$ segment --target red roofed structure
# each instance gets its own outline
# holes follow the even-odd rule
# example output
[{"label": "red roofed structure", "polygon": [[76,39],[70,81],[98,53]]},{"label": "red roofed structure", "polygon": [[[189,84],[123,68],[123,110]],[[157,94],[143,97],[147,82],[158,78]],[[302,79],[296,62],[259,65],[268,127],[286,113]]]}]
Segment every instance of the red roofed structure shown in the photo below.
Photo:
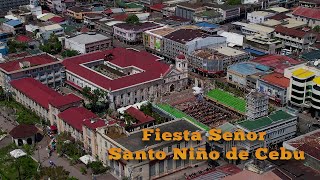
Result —
[{"label": "red roofed structure", "polygon": [[309,32],[304,31],[291,28],[283,27],[285,26],[278,25],[277,27],[276,25],[275,32],[290,36],[295,37],[303,38],[305,35],[309,33]]},{"label": "red roofed structure", "polygon": [[290,84],[290,79],[286,78],[283,74],[277,73],[270,73],[272,74],[268,74],[262,77],[261,79],[266,82],[270,83],[270,84],[278,86],[282,88],[288,88]]},{"label": "red roofed structure", "polygon": [[300,6],[298,7],[291,13],[295,16],[299,16],[308,18],[318,20],[320,20],[320,9],[316,8],[309,8]]},{"label": "red roofed structure", "polygon": [[[84,125],[90,129],[94,130],[95,129],[106,125],[104,120],[101,119],[95,114],[89,110],[83,107],[72,107],[74,108],[70,108],[58,114],[58,116],[61,120],[65,122],[69,125],[75,129],[79,132],[81,132],[83,131],[82,126]],[[60,127],[58,125],[58,130],[61,131],[65,130],[67,132],[66,127]]]},{"label": "red roofed structure", "polygon": [[162,10],[165,6],[166,5],[159,3],[161,4],[155,4],[151,6],[150,5],[150,9],[155,11],[162,12]]},{"label": "red roofed structure", "polygon": [[303,63],[303,62],[293,59],[287,56],[281,55],[268,55],[260,57],[254,59],[252,61],[263,65],[268,66],[274,69],[275,72],[282,74],[284,73],[284,69],[295,65]]},{"label": "red roofed structure", "polygon": [[51,18],[48,20],[54,23],[60,23],[65,22],[65,19],[61,17],[57,16]]},{"label": "red roofed structure", "polygon": [[[154,94],[158,96],[163,93],[167,93],[184,88],[187,84],[187,71],[184,69],[178,68],[172,65],[169,65],[159,61],[161,57],[158,57],[145,51],[140,51],[132,49],[118,48],[102,51],[98,51],[69,58],[66,59],[62,62],[66,69],[67,75],[67,84],[71,86],[75,86],[75,89],[80,89],[88,86],[93,90],[98,88],[108,92],[109,97],[111,100],[111,106],[122,107],[146,100],[150,94]],[[175,76],[170,79],[164,80],[170,76]],[[183,62],[185,67],[186,67],[187,62]],[[162,89],[156,92],[156,88]],[[133,95],[127,98],[130,94],[131,92]]]},{"label": "red roofed structure", "polygon": [[129,115],[137,120],[136,124],[132,125],[135,127],[151,123],[155,121],[156,120],[152,117],[143,113],[143,112],[133,107],[129,107],[131,108],[128,108],[125,112],[129,114]]},{"label": "red roofed structure", "polygon": [[17,37],[16,35],[16,39],[15,37],[16,41],[23,43],[27,43],[33,40],[29,37],[24,35],[18,35]]}]

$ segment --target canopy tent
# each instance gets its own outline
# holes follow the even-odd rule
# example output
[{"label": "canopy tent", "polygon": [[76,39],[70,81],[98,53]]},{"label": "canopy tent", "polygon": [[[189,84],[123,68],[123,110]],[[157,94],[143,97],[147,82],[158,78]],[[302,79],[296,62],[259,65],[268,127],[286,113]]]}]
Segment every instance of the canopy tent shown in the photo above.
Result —
[{"label": "canopy tent", "polygon": [[193,94],[196,95],[204,93],[203,92],[202,88],[198,87],[194,87],[192,88],[193,90]]},{"label": "canopy tent", "polygon": [[16,159],[20,157],[28,155],[22,150],[20,149],[16,149],[12,151],[11,150],[10,155],[15,158],[16,158]]},{"label": "canopy tent", "polygon": [[91,162],[96,161],[96,159],[90,155],[85,155],[79,158],[81,162],[82,162],[86,165],[87,165]]},{"label": "canopy tent", "polygon": [[117,112],[121,114],[124,114],[125,111],[131,107],[133,107],[137,109],[140,109],[142,105],[147,104],[148,104],[148,101],[145,101],[138,103],[124,107],[117,109]]}]

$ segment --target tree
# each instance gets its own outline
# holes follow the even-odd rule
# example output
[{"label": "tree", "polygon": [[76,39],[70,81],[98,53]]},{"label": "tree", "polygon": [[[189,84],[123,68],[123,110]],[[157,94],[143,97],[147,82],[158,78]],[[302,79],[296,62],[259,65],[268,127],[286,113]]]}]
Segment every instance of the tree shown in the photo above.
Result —
[{"label": "tree", "polygon": [[9,49],[9,53],[15,53],[21,51],[25,51],[28,47],[29,46],[25,43],[18,42],[14,40],[9,40],[7,43]]},{"label": "tree", "polygon": [[51,178],[49,179],[62,180],[69,179],[69,176],[70,172],[66,171],[63,167],[59,166],[55,167],[42,167],[40,171],[40,176],[42,180],[42,178],[44,179]]},{"label": "tree", "polygon": [[61,52],[62,50],[62,45],[57,36],[53,33],[52,33],[46,43],[40,45],[39,49],[47,53],[52,54],[57,54]]},{"label": "tree", "polygon": [[126,20],[126,23],[133,24],[138,24],[139,22],[139,18],[134,14],[130,15],[129,15]]},{"label": "tree", "polygon": [[313,30],[319,33],[320,33],[320,26],[318,25],[314,27]]},{"label": "tree", "polygon": [[82,92],[83,96],[85,96],[90,102],[91,103],[87,105],[87,108],[95,112],[100,112],[106,108],[108,100],[108,94],[107,92],[100,89],[96,89],[92,91],[90,87],[84,87]]},{"label": "tree", "polygon": [[241,0],[227,0],[227,4],[230,5],[240,5],[241,4]]},{"label": "tree", "polygon": [[92,170],[93,174],[101,174],[106,172],[109,168],[110,167],[107,167],[103,166],[102,162],[98,161],[94,161],[90,163],[89,162],[88,167],[90,167]]},{"label": "tree", "polygon": [[66,50],[62,52],[62,56],[63,58],[68,57],[72,57],[80,54],[79,53],[79,52],[75,50]]}]

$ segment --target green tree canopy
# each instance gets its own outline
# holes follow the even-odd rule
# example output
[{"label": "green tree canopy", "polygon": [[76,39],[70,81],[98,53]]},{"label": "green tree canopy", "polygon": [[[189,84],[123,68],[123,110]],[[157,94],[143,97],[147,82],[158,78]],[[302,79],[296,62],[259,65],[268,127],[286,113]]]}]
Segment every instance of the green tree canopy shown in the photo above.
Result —
[{"label": "green tree canopy", "polygon": [[52,33],[46,43],[40,45],[39,49],[45,52],[51,54],[55,54],[53,55],[60,53],[62,50],[62,45],[58,38],[55,34]]},{"label": "green tree canopy", "polygon": [[320,26],[318,25],[314,27],[313,30],[319,33],[320,33]]},{"label": "green tree canopy", "polygon": [[127,23],[132,24],[138,24],[139,22],[139,18],[134,14],[130,15],[129,15],[126,20]]},{"label": "green tree canopy", "polygon": [[69,176],[70,172],[66,171],[63,167],[59,166],[55,167],[45,167],[41,168],[40,174],[41,178],[48,178],[58,180],[64,180],[69,179]]},{"label": "green tree canopy", "polygon": [[62,55],[63,58],[77,56],[75,55],[79,55],[79,52],[75,50],[67,50],[63,51],[61,55]]},{"label": "green tree canopy", "polygon": [[227,4],[230,5],[240,5],[241,4],[241,0],[227,0]]}]

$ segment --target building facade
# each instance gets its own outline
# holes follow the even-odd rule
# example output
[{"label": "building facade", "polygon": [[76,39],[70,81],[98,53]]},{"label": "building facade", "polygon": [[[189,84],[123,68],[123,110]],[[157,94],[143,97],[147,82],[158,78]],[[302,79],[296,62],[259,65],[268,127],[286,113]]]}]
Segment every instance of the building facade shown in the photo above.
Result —
[{"label": "building facade", "polygon": [[268,108],[269,100],[268,96],[264,95],[265,94],[260,93],[254,89],[249,92],[249,93],[246,97],[246,115],[248,120],[252,120],[260,118],[268,115]]},{"label": "building facade", "polygon": [[[147,144],[141,141],[142,131],[138,131],[130,133],[126,133],[122,127],[116,126],[102,127],[97,129],[97,134],[98,148],[98,154],[99,158],[103,163],[111,168],[110,172],[116,177],[120,179],[126,177],[130,177],[133,179],[152,179],[164,176],[168,174],[173,173],[185,168],[194,166],[198,161],[186,160],[173,160],[173,148],[204,148],[205,138],[203,137],[203,141],[190,141],[172,142],[168,141],[159,143],[151,139]],[[155,160],[132,160],[128,161],[124,160],[110,160],[108,157],[108,150],[111,148],[121,148],[121,150],[140,151],[138,150],[146,151],[151,148],[155,151],[165,151],[167,155],[166,159],[161,161]],[[204,136],[205,135],[204,131],[187,120],[175,120],[156,126],[163,132],[177,132],[187,130],[193,132],[198,131]],[[137,142],[134,144],[129,142]]]},{"label": "building facade", "polygon": [[9,83],[13,80],[19,79],[27,77],[32,77],[37,80],[38,80],[42,83],[54,88],[61,86],[64,80],[65,76],[65,69],[62,64],[60,60],[50,55],[46,54],[37,54],[39,55],[34,55],[21,58],[14,60],[8,62],[0,63],[0,84],[5,90],[11,88]]},{"label": "building facade", "polygon": [[265,11],[254,11],[250,13],[247,13],[247,20],[251,23],[262,23],[268,19],[270,17],[274,15],[274,13],[272,13]]},{"label": "building facade", "polygon": [[71,49],[77,51],[82,54],[91,52],[109,49],[112,47],[112,38],[109,37],[101,34],[91,33],[87,33],[89,34],[82,34],[71,37],[67,37],[65,40],[65,48],[67,49]]},{"label": "building facade", "polygon": [[292,12],[292,14],[296,19],[297,20],[305,22],[307,22],[308,26],[311,26],[309,27],[314,28],[316,26],[320,26],[320,9],[316,8],[311,8],[301,7],[301,6],[297,8]]}]

